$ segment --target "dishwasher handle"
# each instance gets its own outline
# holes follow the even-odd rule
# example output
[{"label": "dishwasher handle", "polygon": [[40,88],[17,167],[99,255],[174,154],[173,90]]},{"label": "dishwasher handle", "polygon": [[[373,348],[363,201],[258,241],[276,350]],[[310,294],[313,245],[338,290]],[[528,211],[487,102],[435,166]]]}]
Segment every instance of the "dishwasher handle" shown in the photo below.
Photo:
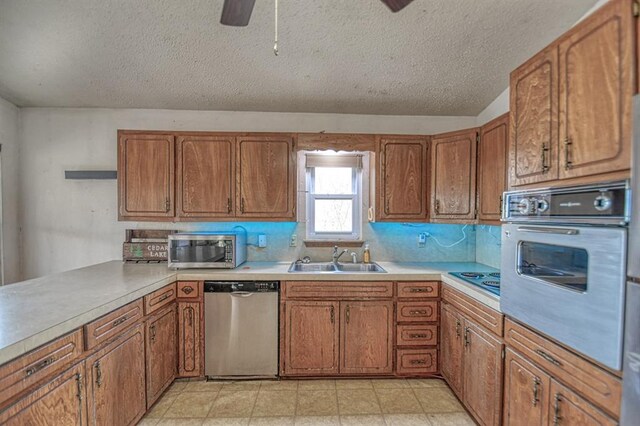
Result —
[{"label": "dishwasher handle", "polygon": [[240,291],[237,291],[229,293],[232,297],[240,297],[244,298],[249,297],[255,294],[254,292]]}]

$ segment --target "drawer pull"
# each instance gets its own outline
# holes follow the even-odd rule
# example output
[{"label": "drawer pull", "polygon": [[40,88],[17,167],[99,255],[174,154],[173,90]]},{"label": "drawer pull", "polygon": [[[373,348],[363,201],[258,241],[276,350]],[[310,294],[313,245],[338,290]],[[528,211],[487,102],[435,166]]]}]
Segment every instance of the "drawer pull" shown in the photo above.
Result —
[{"label": "drawer pull", "polygon": [[431,288],[412,288],[411,287],[410,292],[414,293],[427,292],[431,291]]},{"label": "drawer pull", "polygon": [[190,294],[194,291],[193,287],[186,287],[182,289],[182,292],[188,295]]},{"label": "drawer pull", "polygon": [[539,401],[539,388],[541,383],[539,378],[535,377],[533,381],[533,393],[532,404],[535,408],[536,407]]},{"label": "drawer pull", "polygon": [[417,338],[423,339],[421,338],[426,338],[428,337],[427,334],[410,334],[409,337],[412,338],[419,339]]},{"label": "drawer pull", "polygon": [[28,368],[25,372],[26,377],[28,377],[39,371],[44,368],[50,365],[57,360],[56,359],[56,358],[52,356],[44,360],[32,367]]},{"label": "drawer pull", "polygon": [[116,327],[127,321],[129,319],[128,316],[124,316],[120,318],[114,321],[113,320],[112,326],[115,327]]},{"label": "drawer pull", "polygon": [[539,355],[547,361],[557,366],[562,366],[562,363],[544,351],[540,349],[536,349],[538,350],[535,350],[535,353]]},{"label": "drawer pull", "polygon": [[427,364],[427,360],[423,359],[414,359],[416,360],[411,360],[410,363],[412,365],[423,365]]},{"label": "drawer pull", "polygon": [[420,315],[425,315],[427,314],[427,310],[412,310],[414,311],[409,311],[409,314],[413,316]]},{"label": "drawer pull", "polygon": [[173,293],[169,292],[167,293],[166,293],[157,300],[157,303],[161,302],[167,299],[171,296],[171,294]]}]

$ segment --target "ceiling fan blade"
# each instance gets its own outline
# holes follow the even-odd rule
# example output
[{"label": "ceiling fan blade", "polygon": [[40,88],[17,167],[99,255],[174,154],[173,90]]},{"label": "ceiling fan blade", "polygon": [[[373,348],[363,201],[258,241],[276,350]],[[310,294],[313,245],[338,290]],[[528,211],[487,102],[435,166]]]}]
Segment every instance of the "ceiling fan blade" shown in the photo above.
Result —
[{"label": "ceiling fan blade", "polygon": [[397,12],[401,10],[406,6],[414,0],[382,0],[382,2],[386,4],[393,13]]},{"label": "ceiling fan blade", "polygon": [[224,0],[223,8],[220,23],[224,25],[235,26],[247,26],[249,22],[255,2],[255,0]]}]

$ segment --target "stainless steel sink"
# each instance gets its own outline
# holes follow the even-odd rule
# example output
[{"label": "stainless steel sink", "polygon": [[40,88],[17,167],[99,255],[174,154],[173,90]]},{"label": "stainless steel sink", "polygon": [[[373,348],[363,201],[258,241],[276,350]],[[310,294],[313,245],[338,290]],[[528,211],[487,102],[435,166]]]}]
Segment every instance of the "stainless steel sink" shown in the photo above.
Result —
[{"label": "stainless steel sink", "polygon": [[329,263],[323,262],[299,263],[293,262],[288,270],[289,273],[304,272],[329,273],[352,273],[356,272],[369,273],[387,273],[382,267],[375,263],[363,264],[364,263],[350,264],[338,264],[337,266],[330,262]]},{"label": "stainless steel sink", "polygon": [[375,263],[363,264],[365,263],[358,263],[356,264],[339,264],[337,269],[341,272],[361,272],[382,273],[387,273],[382,267]]},{"label": "stainless steel sink", "polygon": [[338,272],[335,267],[333,263],[296,263],[294,261],[288,270],[288,272],[334,272]]}]

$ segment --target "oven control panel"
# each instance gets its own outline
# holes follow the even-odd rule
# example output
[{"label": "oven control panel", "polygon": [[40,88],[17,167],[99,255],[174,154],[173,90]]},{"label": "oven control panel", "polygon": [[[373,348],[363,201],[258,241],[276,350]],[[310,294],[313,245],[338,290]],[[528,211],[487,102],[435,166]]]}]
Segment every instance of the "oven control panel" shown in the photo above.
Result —
[{"label": "oven control panel", "polygon": [[567,223],[573,222],[582,223],[626,225],[629,220],[629,181],[620,181],[606,184],[591,185],[572,187],[506,192],[504,196],[503,215],[502,220],[507,222],[524,221],[556,222]]}]

